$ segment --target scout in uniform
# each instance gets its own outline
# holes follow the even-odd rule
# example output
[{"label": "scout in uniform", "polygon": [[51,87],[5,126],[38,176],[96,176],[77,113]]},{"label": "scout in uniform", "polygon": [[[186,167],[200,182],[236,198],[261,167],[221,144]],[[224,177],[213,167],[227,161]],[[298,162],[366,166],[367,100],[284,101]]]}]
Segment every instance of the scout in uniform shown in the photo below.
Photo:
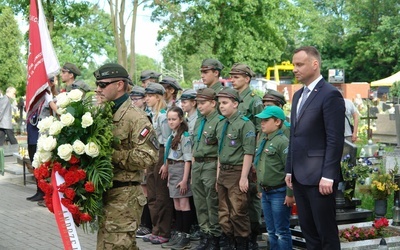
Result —
[{"label": "scout in uniform", "polygon": [[142,87],[145,88],[146,88],[148,83],[152,82],[154,83],[158,83],[159,81],[159,77],[163,74],[154,71],[152,70],[145,70],[143,71],[142,71],[140,76],[140,80],[142,83]]},{"label": "scout in uniform", "polygon": [[[237,63],[232,66],[230,73],[231,76],[233,88],[237,90],[242,101],[238,108],[241,115],[243,115],[252,121],[256,128],[256,134],[260,132],[261,125],[260,122],[262,121],[255,116],[264,109],[261,98],[250,89],[250,84],[251,78],[255,76],[255,74],[248,65]],[[255,169],[253,167],[251,170],[249,200],[249,213],[251,224],[251,231],[249,248],[254,250],[258,249],[257,237],[261,232],[261,204],[260,197],[257,190]]]},{"label": "scout in uniform", "polygon": [[197,108],[196,95],[196,91],[192,89],[184,90],[180,98],[180,101],[182,109],[186,114],[186,119],[188,123],[189,129],[189,131],[188,131],[192,138],[193,140],[193,132],[194,128],[198,115]]},{"label": "scout in uniform", "polygon": [[[265,95],[262,97],[264,107],[269,106],[277,106],[283,109],[283,107],[286,103],[284,96],[284,95],[277,91],[270,89],[266,89]],[[290,127],[289,118],[286,117],[285,121],[284,121],[281,129],[288,139],[290,136]]]},{"label": "scout in uniform", "polygon": [[76,89],[78,88],[86,92],[90,91],[90,89],[88,85],[82,80],[76,80],[76,77],[81,75],[81,71],[79,69],[75,64],[70,63],[66,62],[63,66],[61,70],[61,78],[62,82],[66,84],[66,89],[64,89],[68,92],[72,90],[72,89]]},{"label": "scout in uniform", "polygon": [[223,71],[224,66],[221,62],[215,59],[206,59],[202,62],[200,70],[202,82],[209,88],[212,88],[217,94],[223,87],[223,86],[219,80],[221,73],[222,69]]},{"label": "scout in uniform", "polygon": [[173,78],[168,76],[165,76],[160,82],[160,84],[164,87],[165,91],[164,97],[166,102],[167,102],[167,108],[169,108],[173,106],[177,106],[180,107],[179,101],[177,101],[177,96],[179,91],[183,89],[181,87],[179,84],[176,79]]},{"label": "scout in uniform", "polygon": [[132,105],[136,106],[146,112],[146,113],[151,119],[151,111],[148,107],[145,100],[145,88],[138,86],[134,86],[131,91],[130,93],[130,97],[132,102]]},{"label": "scout in uniform", "polygon": [[248,177],[252,162],[255,150],[256,138],[256,133],[254,125],[249,119],[238,112],[238,108],[240,101],[239,93],[235,90],[230,88],[224,88],[217,95],[221,114],[226,117],[225,122],[220,122],[217,129],[219,165],[217,172],[217,184],[219,203],[219,222],[224,234],[230,239],[220,246],[223,249],[232,249],[233,245],[233,237],[235,237],[237,250],[247,249],[248,239],[250,233],[250,221],[248,211],[248,200],[249,182]]},{"label": "scout in uniform", "polygon": [[198,109],[201,116],[197,119],[194,131],[196,131],[194,136],[193,155],[194,159],[192,169],[192,184],[193,196],[197,214],[197,219],[202,233],[200,243],[196,250],[219,250],[219,242],[221,234],[221,229],[218,218],[218,196],[215,189],[216,185],[217,162],[218,152],[218,142],[216,129],[219,122],[225,118],[219,115],[216,109],[217,104],[215,91],[211,88],[199,89],[196,96],[196,100],[198,104]]},{"label": "scout in uniform", "polygon": [[288,150],[288,139],[284,134],[281,128],[286,118],[282,109],[277,106],[267,106],[261,113],[256,115],[258,118],[262,119],[261,126],[263,135],[258,141],[256,154],[254,164],[257,170],[259,188],[262,192],[262,205],[270,247],[271,250],[292,249],[292,241],[290,227],[290,221],[291,207],[294,202],[293,192],[290,188],[286,186],[285,179],[286,174],[285,169]]},{"label": "scout in uniform", "polygon": [[131,105],[131,101],[126,91],[128,87],[128,72],[119,64],[110,63],[102,66],[93,73],[96,79],[97,92],[104,96],[105,100],[114,102],[113,110],[113,135],[117,139],[113,146],[114,150],[112,158],[113,170],[113,187],[105,193],[103,208],[104,214],[100,222],[97,239],[97,250],[110,250],[115,249],[134,250],[139,249],[136,244],[136,231],[138,228],[143,207],[147,202],[140,185],[141,179],[141,172],[150,164],[155,164],[158,157],[158,145],[156,142],[156,135],[149,120],[147,119],[145,114],[137,108]]}]

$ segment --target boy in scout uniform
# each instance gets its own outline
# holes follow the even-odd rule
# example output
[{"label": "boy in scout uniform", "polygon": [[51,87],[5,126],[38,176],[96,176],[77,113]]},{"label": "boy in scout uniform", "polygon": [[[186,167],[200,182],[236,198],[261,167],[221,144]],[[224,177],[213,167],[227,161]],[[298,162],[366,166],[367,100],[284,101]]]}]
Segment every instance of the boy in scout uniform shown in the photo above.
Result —
[{"label": "boy in scout uniform", "polygon": [[[252,121],[256,128],[256,134],[260,133],[261,125],[261,120],[255,116],[262,111],[264,107],[261,98],[250,89],[250,84],[251,78],[255,76],[255,74],[247,64],[235,63],[232,67],[230,74],[231,75],[233,88],[238,91],[241,101],[238,108],[241,115],[243,115]],[[254,250],[258,249],[257,237],[261,232],[261,202],[257,191],[255,170],[252,167],[250,181],[249,204],[249,213],[251,224],[251,231],[249,248]]]},{"label": "boy in scout uniform", "polygon": [[[284,95],[277,91],[270,89],[266,89],[265,95],[264,95],[262,99],[264,107],[269,106],[277,106],[283,109],[283,107],[286,103],[284,96]],[[290,136],[290,122],[289,124],[288,119],[287,117],[283,123],[283,124],[281,129],[288,139]]]},{"label": "boy in scout uniform", "polygon": [[223,86],[219,80],[221,73],[222,69],[223,71],[224,66],[221,62],[215,59],[206,59],[202,62],[200,70],[202,82],[209,88],[212,88],[218,95],[219,91],[223,88]]},{"label": "boy in scout uniform", "polygon": [[218,142],[216,132],[217,124],[224,118],[220,117],[216,109],[217,104],[215,91],[211,88],[198,89],[196,98],[198,109],[201,115],[196,121],[195,128],[193,151],[193,155],[194,159],[192,169],[192,186],[193,196],[196,208],[197,218],[202,234],[200,243],[196,250],[219,250],[219,241],[221,234],[221,229],[218,218],[218,196],[215,189],[216,185],[216,181],[218,149]]},{"label": "boy in scout uniform", "polygon": [[286,118],[282,109],[277,106],[267,106],[261,113],[256,115],[258,118],[262,119],[261,126],[263,134],[258,141],[256,154],[254,164],[257,170],[259,188],[262,192],[262,206],[268,234],[270,249],[292,249],[292,241],[290,229],[290,219],[291,207],[294,203],[293,192],[290,188],[286,186],[285,179],[286,174],[285,171],[286,159],[288,151],[288,139],[284,134],[281,128]]},{"label": "boy in scout uniform", "polygon": [[97,239],[97,250],[107,250],[115,249],[134,250],[139,249],[136,244],[136,231],[138,227],[143,207],[146,203],[146,198],[143,193],[141,186],[141,172],[150,164],[155,164],[158,157],[158,146],[155,142],[156,136],[151,124],[144,112],[133,106],[126,91],[128,87],[129,77],[127,72],[120,64],[110,63],[102,66],[93,73],[96,79],[97,92],[103,96],[106,101],[111,101],[115,104],[112,109],[113,113],[113,134],[116,139],[113,143],[114,152],[112,157],[113,171],[113,186],[105,194],[103,208],[104,214],[100,222]]},{"label": "boy in scout uniform", "polygon": [[237,250],[248,249],[248,238],[250,234],[250,221],[248,211],[248,200],[249,182],[248,177],[255,151],[256,135],[255,127],[249,119],[238,112],[238,108],[240,101],[239,93],[235,90],[230,88],[223,88],[218,95],[219,109],[222,115],[226,117],[225,121],[220,122],[217,129],[219,166],[217,170],[217,186],[219,202],[219,221],[224,234],[229,240],[222,243],[221,249],[234,249],[233,237],[235,237]]},{"label": "boy in scout uniform", "polygon": [[61,78],[62,82],[66,84],[66,91],[68,92],[72,90],[73,89],[80,89],[86,92],[90,91],[90,89],[88,85],[82,80],[76,80],[76,77],[81,75],[81,71],[79,69],[75,64],[70,63],[66,62],[63,66],[61,70]]},{"label": "boy in scout uniform", "polygon": [[146,70],[142,71],[140,76],[140,80],[142,83],[142,87],[145,88],[147,87],[148,83],[152,82],[154,83],[158,83],[159,81],[159,77],[163,74],[159,73],[158,73],[152,70]]}]

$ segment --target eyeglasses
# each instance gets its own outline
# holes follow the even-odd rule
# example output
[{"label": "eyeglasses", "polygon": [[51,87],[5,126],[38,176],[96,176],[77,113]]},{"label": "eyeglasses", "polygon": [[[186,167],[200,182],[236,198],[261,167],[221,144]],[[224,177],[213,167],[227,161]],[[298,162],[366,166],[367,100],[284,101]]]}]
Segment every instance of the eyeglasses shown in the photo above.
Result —
[{"label": "eyeglasses", "polygon": [[145,98],[137,98],[131,97],[131,99],[133,102],[137,102],[136,101],[144,99]]},{"label": "eyeglasses", "polygon": [[116,80],[114,81],[108,82],[96,81],[96,86],[97,86],[103,89],[104,88],[105,88],[109,85],[113,83],[115,83],[120,81],[122,80]]}]

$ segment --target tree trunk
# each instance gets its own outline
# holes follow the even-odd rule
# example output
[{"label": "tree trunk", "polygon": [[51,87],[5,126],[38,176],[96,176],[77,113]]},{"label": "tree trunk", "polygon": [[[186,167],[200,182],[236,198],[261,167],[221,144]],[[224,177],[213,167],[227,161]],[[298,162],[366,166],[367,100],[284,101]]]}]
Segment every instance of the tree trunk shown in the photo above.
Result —
[{"label": "tree trunk", "polygon": [[138,4],[139,0],[134,0],[133,3],[133,8],[132,23],[132,27],[130,35],[130,54],[131,54],[130,58],[130,62],[129,73],[133,81],[135,75],[136,67],[136,59],[135,54],[136,56],[135,49],[135,41],[136,21],[137,13],[139,2]]}]

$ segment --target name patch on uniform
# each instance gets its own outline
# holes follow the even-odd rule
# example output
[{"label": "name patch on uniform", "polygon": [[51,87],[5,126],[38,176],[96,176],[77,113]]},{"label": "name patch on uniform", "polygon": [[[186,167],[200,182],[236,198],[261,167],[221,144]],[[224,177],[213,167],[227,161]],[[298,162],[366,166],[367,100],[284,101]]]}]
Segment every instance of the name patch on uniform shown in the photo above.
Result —
[{"label": "name patch on uniform", "polygon": [[246,138],[251,137],[255,137],[255,132],[253,131],[249,131],[245,136]]}]

